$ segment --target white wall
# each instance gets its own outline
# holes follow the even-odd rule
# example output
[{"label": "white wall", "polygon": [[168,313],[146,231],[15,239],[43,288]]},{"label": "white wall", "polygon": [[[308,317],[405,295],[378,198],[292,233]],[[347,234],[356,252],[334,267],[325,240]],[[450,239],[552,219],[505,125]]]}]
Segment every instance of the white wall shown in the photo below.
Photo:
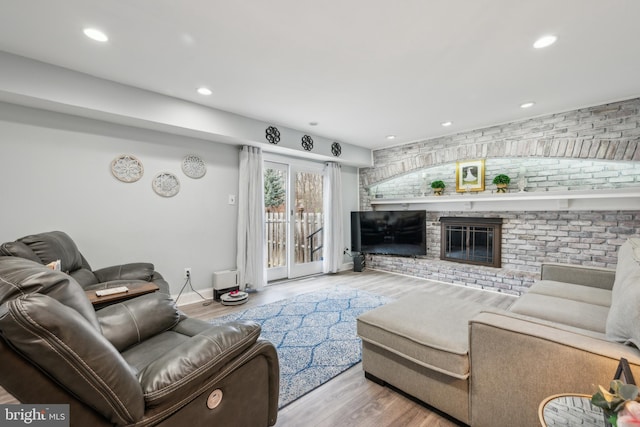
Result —
[{"label": "white wall", "polygon": [[[312,134],[314,145],[313,151],[303,150],[300,139],[308,133],[278,124],[264,122],[180,99],[117,83],[60,67],[0,51],[0,62],[2,66],[2,77],[0,81],[0,101],[128,126],[133,126],[178,135],[234,145],[247,144],[257,146],[272,152],[320,161],[333,161],[360,166],[372,166],[371,150],[341,141],[342,153],[338,159],[331,154],[332,139]],[[277,145],[269,144],[265,137],[265,128],[276,124],[281,134],[281,140]]]},{"label": "white wall", "polygon": [[[2,212],[0,219],[0,242],[11,241],[24,235],[53,230],[63,230],[71,236],[94,269],[121,263],[140,261],[152,262],[170,284],[172,293],[176,296],[183,284],[183,267],[191,267],[193,284],[197,290],[210,290],[213,271],[235,268],[237,205],[228,205],[228,195],[238,193],[238,159],[239,147],[230,145],[119,125],[0,102],[0,168]],[[133,154],[144,164],[144,176],[136,183],[122,183],[111,175],[110,162],[120,154]],[[345,212],[345,246],[349,246],[349,211],[357,209],[358,179],[356,167],[343,166],[343,208]],[[151,181],[156,174],[165,171],[175,173],[181,183],[181,191],[173,198],[163,198],[152,192]],[[197,180],[186,177],[181,170],[181,161],[186,154],[198,154],[207,164],[207,175]]]},{"label": "white wall", "polygon": [[[10,241],[28,234],[52,230],[63,230],[71,236],[94,269],[121,263],[139,261],[153,262],[170,284],[172,293],[177,294],[183,283],[183,267],[192,267],[194,288],[201,289],[210,287],[212,271],[235,268],[237,205],[228,205],[228,195],[238,192],[238,147],[132,128],[4,104],[0,104],[0,176],[3,182],[0,192],[3,207],[0,223],[0,241]],[[122,183],[111,175],[110,162],[120,154],[133,154],[144,164],[144,176],[136,183]],[[152,192],[151,183],[154,176],[164,170],[177,175],[181,183],[181,191],[172,198],[161,197]],[[207,163],[207,174],[198,180],[186,177],[181,170],[181,161],[186,154],[198,154]]]}]

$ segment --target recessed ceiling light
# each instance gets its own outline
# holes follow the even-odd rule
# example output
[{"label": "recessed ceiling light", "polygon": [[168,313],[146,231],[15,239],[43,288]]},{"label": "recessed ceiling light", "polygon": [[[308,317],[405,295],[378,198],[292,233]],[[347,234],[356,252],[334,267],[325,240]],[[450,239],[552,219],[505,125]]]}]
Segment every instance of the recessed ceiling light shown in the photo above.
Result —
[{"label": "recessed ceiling light", "polygon": [[445,121],[447,122],[443,122],[440,124],[444,127],[448,127],[452,125],[453,124],[452,121]]},{"label": "recessed ceiling light", "polygon": [[197,89],[197,92],[202,95],[207,96],[211,95],[212,93],[212,92],[209,88],[203,87],[201,87]]},{"label": "recessed ceiling light", "polygon": [[557,41],[557,37],[553,35],[547,35],[537,39],[533,45],[534,48],[538,49],[547,47],[553,44]]},{"label": "recessed ceiling light", "polygon": [[103,32],[97,29],[93,28],[85,28],[83,31],[85,35],[95,41],[102,42],[106,42],[109,40],[106,34]]},{"label": "recessed ceiling light", "polygon": [[532,107],[535,103],[533,102],[526,102],[522,104],[521,103],[520,108],[522,108],[524,109]]},{"label": "recessed ceiling light", "polygon": [[318,124],[318,122],[309,122],[309,125],[312,126],[317,126]]},{"label": "recessed ceiling light", "polygon": [[391,140],[395,139],[397,137],[394,135],[388,135],[387,134],[386,139]]}]

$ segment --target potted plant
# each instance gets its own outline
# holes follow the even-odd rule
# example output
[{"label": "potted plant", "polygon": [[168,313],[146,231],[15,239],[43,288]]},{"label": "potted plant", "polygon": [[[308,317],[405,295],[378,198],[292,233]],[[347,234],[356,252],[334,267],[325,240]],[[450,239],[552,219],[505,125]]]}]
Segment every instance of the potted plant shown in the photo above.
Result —
[{"label": "potted plant", "polygon": [[602,408],[605,415],[606,425],[616,427],[640,424],[640,401],[638,386],[631,384],[627,384],[619,380],[613,380],[610,384],[610,389],[608,390],[599,385],[599,391],[592,396],[591,403],[595,406]]},{"label": "potted plant", "polygon": [[510,177],[504,174],[500,174],[496,176],[495,176],[493,180],[493,184],[495,184],[497,188],[497,192],[500,193],[506,193],[506,189],[509,183],[510,183]]},{"label": "potted plant", "polygon": [[431,187],[434,191],[434,194],[438,196],[442,195],[443,192],[445,187],[445,183],[444,182],[440,180],[436,180],[431,183]]}]

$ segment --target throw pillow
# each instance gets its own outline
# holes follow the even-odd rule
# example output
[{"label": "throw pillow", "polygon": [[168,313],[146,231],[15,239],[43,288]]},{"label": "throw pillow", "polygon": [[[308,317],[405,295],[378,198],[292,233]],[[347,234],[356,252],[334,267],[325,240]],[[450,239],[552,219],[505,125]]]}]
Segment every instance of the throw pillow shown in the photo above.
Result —
[{"label": "throw pillow", "polygon": [[640,311],[640,238],[631,238],[619,248],[615,280],[612,292],[612,301],[606,324],[606,335],[609,340],[635,345],[640,348]]}]

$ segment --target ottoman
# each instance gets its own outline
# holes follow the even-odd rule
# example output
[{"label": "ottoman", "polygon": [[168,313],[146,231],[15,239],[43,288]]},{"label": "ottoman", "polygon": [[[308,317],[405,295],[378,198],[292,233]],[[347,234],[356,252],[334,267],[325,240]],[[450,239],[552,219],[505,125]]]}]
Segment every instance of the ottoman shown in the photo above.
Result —
[{"label": "ottoman", "polygon": [[483,304],[434,294],[427,291],[416,291],[398,300],[360,315],[357,320],[357,332],[363,343],[362,359],[365,376],[375,381],[389,384],[437,409],[442,411],[465,423],[469,424],[469,320],[477,314],[491,308]]}]

